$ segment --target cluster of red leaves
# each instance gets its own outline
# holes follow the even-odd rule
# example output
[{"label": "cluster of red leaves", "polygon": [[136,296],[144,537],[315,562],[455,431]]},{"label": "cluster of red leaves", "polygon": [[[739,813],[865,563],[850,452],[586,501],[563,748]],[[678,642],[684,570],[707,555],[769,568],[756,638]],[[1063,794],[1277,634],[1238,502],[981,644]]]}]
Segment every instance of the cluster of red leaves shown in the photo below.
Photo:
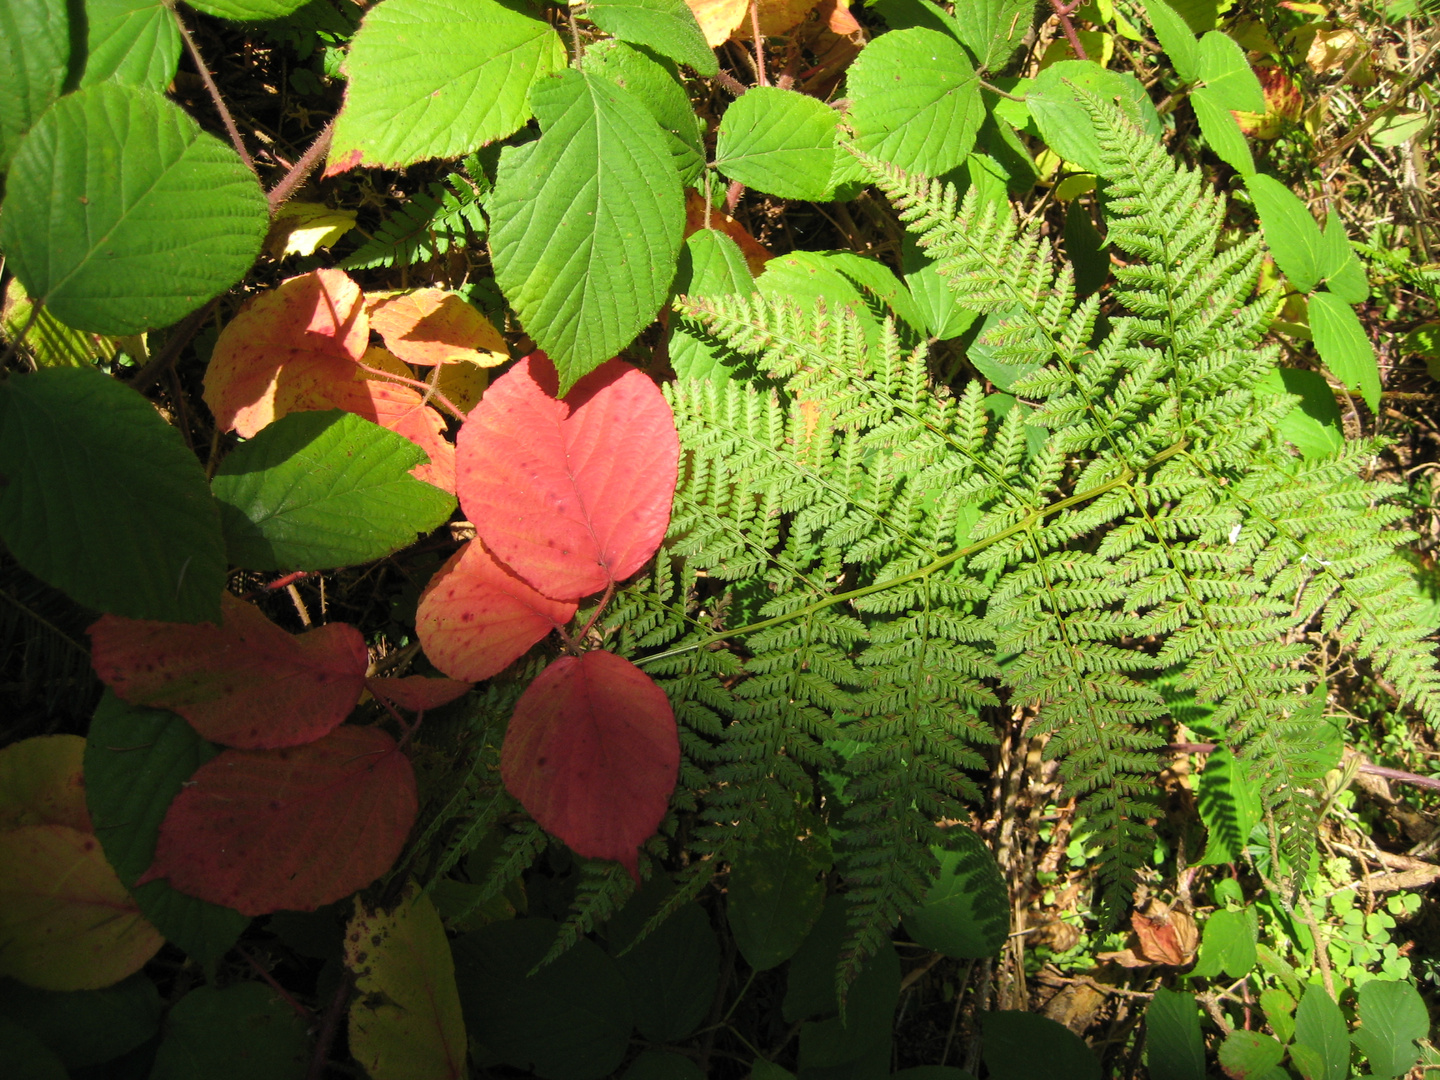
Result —
[{"label": "cluster of red leaves", "polygon": [[388,732],[372,727],[340,726],[366,690],[391,705],[419,712],[452,701],[468,691],[470,683],[446,679],[367,679],[368,653],[357,628],[333,623],[296,638],[269,621],[256,607],[226,594],[219,626],[141,621],[106,615],[91,627],[93,665],[102,680],[128,703],[176,711],[207,739],[229,747],[199,769],[171,805],[162,824],[154,862],[138,883],[163,878],[185,893],[253,915],[283,909],[310,910],[355,892],[386,872],[398,857],[418,811],[412,765]]},{"label": "cluster of red leaves", "polygon": [[[416,630],[431,662],[455,679],[478,680],[499,673],[553,630],[562,631],[584,597],[612,591],[653,557],[666,531],[678,472],[679,444],[670,407],[651,379],[629,364],[613,359],[584,378],[561,400],[555,368],[545,355],[537,352],[496,381],[462,427],[457,444],[457,495],[478,534],[434,576],[420,600]],[[617,860],[638,877],[638,848],[659,826],[678,775],[679,741],[673,712],[661,688],[630,662],[604,650],[564,656],[545,669],[523,693],[506,734],[501,763],[503,783],[541,825],[583,856]]]},{"label": "cluster of red leaves", "polygon": [[[220,428],[248,438],[279,417],[295,411],[339,409],[359,415],[410,439],[426,452],[431,461],[414,469],[416,477],[452,493],[455,487],[454,447],[446,438],[446,420],[428,401],[432,398],[453,403],[460,417],[484,388],[484,369],[508,360],[503,338],[478,311],[457,295],[432,288],[397,294],[366,294],[341,270],[323,269],[285,281],[278,287],[251,298],[219,335],[205,378],[203,395]],[[432,385],[415,381],[407,365],[434,368]],[[385,345],[371,347],[371,331],[379,334]]]}]

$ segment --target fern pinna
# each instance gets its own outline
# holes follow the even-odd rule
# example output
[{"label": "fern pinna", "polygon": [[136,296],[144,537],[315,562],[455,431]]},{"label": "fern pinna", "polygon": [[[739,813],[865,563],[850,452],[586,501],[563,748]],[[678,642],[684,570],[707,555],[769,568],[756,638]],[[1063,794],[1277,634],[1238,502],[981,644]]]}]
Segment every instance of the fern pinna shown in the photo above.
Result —
[{"label": "fern pinna", "polygon": [[1154,779],[1168,708],[1157,678],[1194,690],[1258,780],[1283,848],[1295,856],[1309,845],[1321,723],[1306,628],[1317,625],[1353,646],[1431,720],[1440,719],[1440,681],[1405,580],[1388,488],[1356,477],[1375,445],[1355,441],[1324,461],[1301,461],[1275,432],[1295,400],[1254,390],[1278,360],[1265,345],[1266,298],[1253,295],[1262,255],[1258,238],[1223,239],[1224,201],[1104,102],[1087,100],[1103,156],[1109,243],[1124,256],[1108,296],[1077,297],[1072,269],[1009,213],[861,154],[861,161],[933,258],[961,308],[1003,316],[988,337],[999,361],[1028,371],[1012,389],[1021,404],[1003,412],[975,380],[956,393],[931,381],[924,349],[903,350],[893,327],[871,348],[851,311],[804,311],[755,296],[679,300],[679,312],[754,366],[759,379],[682,379],[669,388],[685,453],[670,539],[655,580],[624,595],[608,623],[678,704],[692,777],[703,777],[701,844],[729,859],[770,820],[793,821],[796,804],[828,813],[853,914],[849,971],[923,895],[946,832],[936,823],[964,817],[993,732],[981,710],[996,703],[1030,710],[1101,851],[1103,900],[1114,910],[1151,851]]}]

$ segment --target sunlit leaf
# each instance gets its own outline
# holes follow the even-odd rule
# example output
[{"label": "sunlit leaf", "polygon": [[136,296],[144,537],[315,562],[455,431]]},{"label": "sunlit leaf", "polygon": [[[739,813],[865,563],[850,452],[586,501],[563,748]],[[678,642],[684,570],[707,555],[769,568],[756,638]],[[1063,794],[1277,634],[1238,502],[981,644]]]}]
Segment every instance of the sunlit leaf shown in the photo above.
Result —
[{"label": "sunlit leaf", "polygon": [[1373,413],[1379,410],[1381,387],[1378,363],[1374,347],[1352,306],[1325,289],[1320,289],[1309,297],[1310,324],[1315,346],[1326,366],[1346,387],[1358,390]]},{"label": "sunlit leaf", "polygon": [[346,928],[345,963],[355,975],[357,993],[349,1009],[349,1049],[373,1080],[456,1080],[469,1075],[466,1066],[467,1043],[450,946],[433,902],[412,883],[391,910],[371,911],[356,897],[354,912]]},{"label": "sunlit leaf", "polygon": [[537,591],[494,558],[482,542],[476,538],[451,557],[432,578],[421,597],[416,616],[416,631],[429,660],[440,670],[456,678],[476,681],[497,675],[549,633],[571,621],[577,609],[576,603],[553,600]]},{"label": "sunlit leaf", "polygon": [[361,633],[347,623],[332,623],[295,637],[269,621],[258,608],[225,593],[221,626],[195,626],[104,617],[91,627],[92,661],[99,677],[127,702],[179,712],[206,738],[230,746],[253,749],[295,746],[323,736],[342,722],[360,698],[369,657]]},{"label": "sunlit leaf", "polygon": [[148,923],[111,868],[95,836],[64,825],[31,825],[0,832],[0,973],[45,990],[75,990],[105,987],[140,969],[163,944],[163,937]]},{"label": "sunlit leaf", "polygon": [[0,0],[0,173],[7,169],[20,137],[60,93],[67,77],[71,51],[69,5],[63,0]]},{"label": "sunlit leaf", "polygon": [[644,45],[677,62],[686,64],[702,76],[713,76],[718,69],[717,61],[696,18],[684,0],[595,0],[586,7],[586,15],[598,26],[620,40]]},{"label": "sunlit leaf", "polygon": [[508,362],[509,354],[505,340],[485,316],[458,294],[435,288],[428,288],[393,294],[370,294],[366,305],[372,329],[380,334],[390,352],[407,364],[432,365],[467,361],[487,368]]},{"label": "sunlit leaf", "polygon": [[154,863],[139,883],[166,877],[180,891],[254,915],[285,909],[310,911],[367,885],[390,869],[401,851],[417,812],[415,778],[409,760],[381,729],[345,726],[302,746],[266,751],[226,750],[199,769],[172,804],[162,826]]},{"label": "sunlit leaf", "polygon": [[81,85],[110,80],[163,92],[168,88],[176,73],[182,42],[173,11],[163,0],[85,0],[87,27],[87,56]]},{"label": "sunlit leaf", "polygon": [[638,881],[638,846],[652,835],[663,818],[678,775],[679,745],[673,710],[663,690],[625,658],[598,650],[557,659],[532,682],[520,699],[507,731],[501,754],[501,775],[506,787],[547,831],[555,834],[579,855],[620,861]]},{"label": "sunlit leaf", "polygon": [[763,192],[785,198],[825,201],[833,195],[832,177],[836,161],[835,139],[838,114],[823,102],[795,91],[772,87],[755,87],[730,104],[721,119],[717,139],[715,165],[726,177]]},{"label": "sunlit leaf", "polygon": [[[644,49],[621,41],[609,40],[594,43],[586,49],[582,61],[583,71],[610,79],[638,100],[655,119],[671,152],[673,162],[682,182],[687,185],[694,185],[703,169],[706,161],[701,125],[673,63]],[[687,191],[687,226],[688,230],[688,204],[693,191]]]},{"label": "sunlit leaf", "polygon": [[46,824],[65,825],[82,832],[91,832],[91,824],[85,800],[83,765],[85,739],[72,735],[51,735],[23,739],[0,750],[0,829]]},{"label": "sunlit leaf", "polygon": [[1424,1038],[1430,1033],[1428,1010],[1414,983],[1374,978],[1360,987],[1358,1010],[1360,1026],[1352,1036],[1352,1041],[1366,1055],[1372,1076],[1390,1078],[1406,1074],[1420,1057],[1414,1040]]},{"label": "sunlit leaf", "polygon": [[1246,185],[1254,201],[1265,240],[1280,270],[1294,287],[1304,293],[1312,290],[1323,275],[1326,263],[1324,239],[1320,229],[1303,201],[1278,180],[1266,174],[1257,174],[1246,178]]},{"label": "sunlit leaf", "polygon": [[1028,107],[1048,147],[1065,160],[1076,164],[1090,172],[1101,172],[1099,143],[1089,114],[1079,100],[1077,90],[1083,90],[1109,101],[1114,100],[1127,118],[1149,136],[1158,141],[1163,130],[1159,117],[1144,87],[1134,75],[1107,70],[1093,61],[1067,60],[1052,65],[1039,73],[1026,96]]},{"label": "sunlit leaf", "polygon": [[356,210],[332,209],[324,204],[290,200],[276,211],[271,231],[267,239],[267,251],[278,259],[293,254],[305,256],[312,255],[318,247],[328,248],[356,226]]},{"label": "sunlit leaf", "polygon": [[557,399],[555,369],[542,354],[532,354],[495,382],[462,428],[458,441],[457,481],[462,508],[493,555],[533,587],[556,599],[578,599],[632,576],[652,557],[666,531],[678,469],[679,444],[670,407],[649,376],[621,360],[612,360],[585,377],[564,399]]}]

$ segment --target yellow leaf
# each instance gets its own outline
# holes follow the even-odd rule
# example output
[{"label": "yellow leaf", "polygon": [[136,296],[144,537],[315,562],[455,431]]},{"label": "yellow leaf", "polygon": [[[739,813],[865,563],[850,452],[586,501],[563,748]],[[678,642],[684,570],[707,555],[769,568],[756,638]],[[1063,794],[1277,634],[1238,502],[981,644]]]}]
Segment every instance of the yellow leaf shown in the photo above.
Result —
[{"label": "yellow leaf", "polygon": [[467,1040],[455,978],[453,959],[441,920],[432,902],[412,882],[394,911],[367,911],[356,897],[356,909],[345,933],[345,961],[356,977],[357,992],[349,1013],[350,1051],[373,1080],[457,1080],[466,1075]]},{"label": "yellow leaf", "polygon": [[71,735],[55,735],[25,739],[0,750],[0,829],[47,824],[65,825],[82,832],[92,831],[85,799],[83,772],[84,738]]},{"label": "yellow leaf", "polygon": [[[25,346],[40,367],[90,367],[95,360],[113,361],[123,347],[120,339],[79,331],[64,324],[43,308],[25,336]],[[6,340],[14,340],[24,329],[30,318],[33,305],[18,279],[12,278],[7,287],[3,307],[0,311],[0,330]]]},{"label": "yellow leaf", "polygon": [[357,212],[349,210],[336,210],[319,203],[303,202],[286,202],[277,211],[267,242],[267,250],[278,259],[293,254],[305,256],[312,255],[317,248],[331,246],[355,226]]},{"label": "yellow leaf", "polygon": [[[1077,30],[1077,37],[1089,60],[1096,61],[1103,67],[1107,66],[1114,53],[1114,36],[1108,33],[1086,30]],[[1063,35],[1054,39],[1047,48],[1041,59],[1038,70],[1043,70],[1055,63],[1076,58],[1067,38]]]},{"label": "yellow leaf", "polygon": [[140,969],[160,948],[164,939],[141,915],[137,905],[111,869],[94,835],[63,825],[32,825],[0,832],[0,972],[36,988],[61,991],[95,989],[108,986]]},{"label": "yellow leaf", "polygon": [[390,351],[406,363],[426,366],[465,361],[484,367],[494,367],[511,359],[504,338],[480,311],[458,294],[435,288],[426,288],[405,292],[368,294],[365,301],[371,328],[379,333]]}]

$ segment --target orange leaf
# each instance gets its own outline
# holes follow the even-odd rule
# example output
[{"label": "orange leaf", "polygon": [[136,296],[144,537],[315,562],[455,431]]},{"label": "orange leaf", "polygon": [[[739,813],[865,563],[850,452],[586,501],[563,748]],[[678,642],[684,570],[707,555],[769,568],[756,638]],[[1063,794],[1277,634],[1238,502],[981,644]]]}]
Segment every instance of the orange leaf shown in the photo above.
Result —
[{"label": "orange leaf", "polygon": [[650,377],[621,360],[610,360],[580,380],[562,401],[555,397],[558,379],[551,361],[541,352],[525,358],[492,385],[460,431],[457,453],[457,492],[464,511],[491,552],[530,585],[554,599],[577,599],[634,575],[651,557],[665,534],[678,471],[679,444],[670,407]]},{"label": "orange leaf", "polygon": [[309,408],[330,408],[332,404],[304,405],[316,386],[350,377],[344,361],[353,362],[363,355],[369,339],[369,322],[364,312],[361,291],[342,270],[319,270],[283,282],[279,287],[251,298],[220,334],[204,378],[204,398],[222,431],[234,430],[247,439],[285,412]]},{"label": "orange leaf", "polygon": [[638,846],[657,830],[678,777],[679,743],[673,711],[663,689],[627,660],[607,651],[590,651],[580,657],[564,656],[547,667],[522,694],[507,731],[501,754],[501,776],[506,787],[543,828],[557,836],[579,855],[620,861],[638,881]]},{"label": "orange leaf", "polygon": [[458,294],[431,288],[396,294],[370,294],[366,303],[372,328],[378,332],[391,352],[407,363],[427,366],[465,361],[484,367],[492,367],[509,361],[508,348],[503,338],[486,317]]},{"label": "orange leaf", "polygon": [[84,738],[72,735],[29,737],[0,750],[0,829],[43,824],[65,825],[83,832],[92,831],[85,795],[83,772]]},{"label": "orange leaf", "polygon": [[688,5],[695,16],[710,47],[714,48],[724,43],[747,17],[749,8],[749,0],[687,0]]},{"label": "orange leaf", "polygon": [[402,678],[366,678],[365,687],[375,696],[398,708],[416,712],[437,708],[458,699],[471,689],[471,683],[449,679],[410,676]]},{"label": "orange leaf", "polygon": [[135,884],[166,877],[180,891],[254,916],[282,909],[309,911],[348,895],[386,873],[399,855],[418,811],[414,771],[391,737],[379,728],[344,726],[307,745],[268,751],[226,750],[198,769],[171,805],[160,830],[154,863]]},{"label": "orange leaf", "polygon": [[453,494],[456,488],[455,446],[445,438],[447,427],[444,417],[435,409],[425,404],[419,392],[409,387],[376,379],[357,379],[357,385],[364,385],[365,400],[349,410],[397,433],[417,444],[430,458],[429,463],[417,466],[410,473],[417,478]]},{"label": "orange leaf", "polygon": [[[737,242],[752,277],[758,277],[767,263],[773,256],[743,225],[734,218],[712,207],[710,218],[710,228],[724,233]],[[704,198],[695,189],[686,189],[686,221],[684,233],[686,237],[704,227]]]},{"label": "orange leaf", "polygon": [[104,988],[139,970],[159,949],[165,939],[143,918],[135,901],[116,876],[93,835],[61,824],[27,826],[0,832],[0,973],[42,989],[63,991]]},{"label": "orange leaf", "polygon": [[[756,0],[759,4],[759,22],[762,37],[781,36],[801,23],[812,9],[817,6],[818,0]],[[747,5],[745,16],[732,36],[738,40],[751,40],[751,24]]]},{"label": "orange leaf", "polygon": [[259,609],[227,593],[222,598],[222,625],[138,621],[106,614],[90,628],[93,666],[100,678],[126,702],[179,712],[204,738],[230,746],[259,749],[299,745],[323,736],[342,722],[360,698],[369,656],[360,632],[346,623],[330,624],[296,637],[270,622]]},{"label": "orange leaf", "polygon": [[433,576],[420,599],[415,626],[427,656],[436,667],[452,676],[477,681],[498,674],[553,630],[568,623],[578,609],[574,603],[553,600],[542,595],[497,561],[479,539],[467,543]]}]

